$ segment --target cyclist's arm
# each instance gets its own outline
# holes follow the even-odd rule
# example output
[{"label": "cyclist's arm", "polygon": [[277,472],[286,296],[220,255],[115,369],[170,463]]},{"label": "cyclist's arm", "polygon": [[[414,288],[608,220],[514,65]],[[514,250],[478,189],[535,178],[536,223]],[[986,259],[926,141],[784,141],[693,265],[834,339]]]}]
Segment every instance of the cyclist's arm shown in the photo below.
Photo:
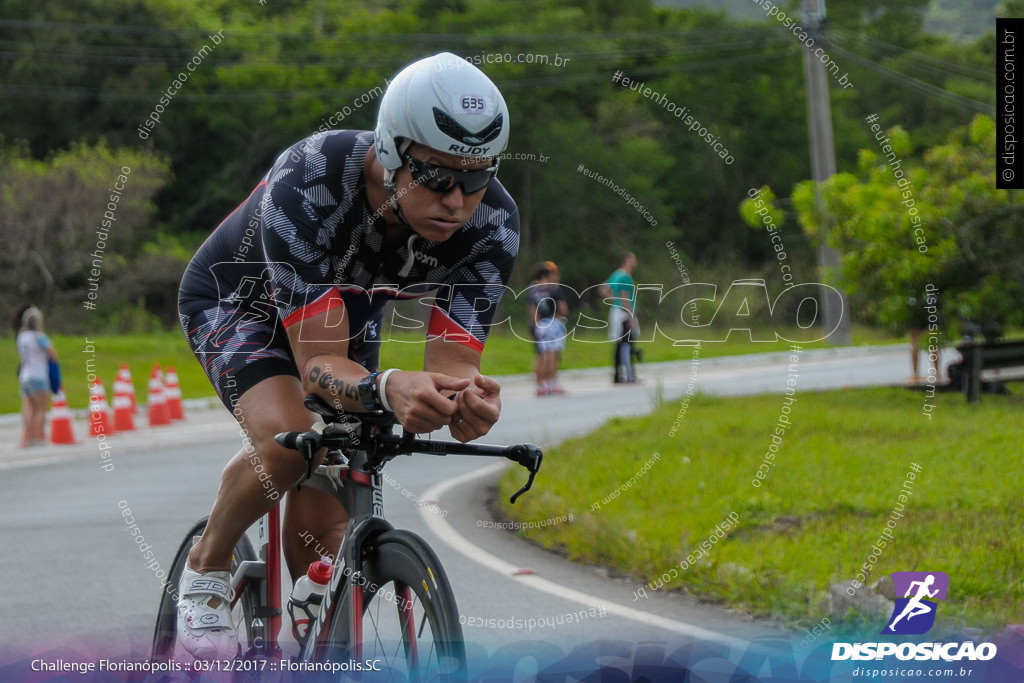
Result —
[{"label": "cyclist's arm", "polygon": [[[358,384],[368,374],[367,370],[347,357],[349,332],[344,305],[340,303],[326,311],[308,316],[286,327],[292,350],[305,392],[319,395],[337,409],[343,409],[349,412],[362,412],[366,410],[359,397]],[[390,377],[387,387],[389,403],[403,427],[414,433],[429,432],[449,423],[457,408],[446,396],[467,386],[470,382],[436,373],[416,372],[399,372]]]},{"label": "cyclist's arm", "polygon": [[448,282],[438,290],[428,329],[424,368],[429,371],[441,372],[464,379],[467,384],[459,389],[453,402],[456,412],[450,426],[451,435],[463,443],[486,434],[496,422],[500,414],[500,386],[496,380],[479,374],[480,360],[497,307],[507,287],[518,248],[518,213],[510,199],[508,207],[500,224],[490,224],[489,247],[476,256],[474,262],[453,269]]},{"label": "cyclist's arm", "polygon": [[435,337],[427,340],[424,358],[424,370],[430,372],[437,372],[457,377],[470,379],[479,374],[481,356],[480,352],[468,345],[442,337]]},{"label": "cyclist's arm", "polygon": [[[464,390],[457,392],[453,403],[457,409],[456,417],[450,426],[452,436],[463,443],[487,434],[501,415],[500,384],[492,378],[479,374],[481,353],[472,346],[438,337],[428,340],[424,360],[424,370],[470,379],[472,383]],[[388,389],[390,394],[391,386],[389,381]]]},{"label": "cyclist's arm", "polygon": [[349,334],[348,318],[343,304],[339,301],[327,310],[285,322],[288,338],[305,393],[319,395],[336,409],[352,412],[361,412],[365,411],[359,398],[357,387],[359,381],[369,373],[361,366],[348,358]]}]

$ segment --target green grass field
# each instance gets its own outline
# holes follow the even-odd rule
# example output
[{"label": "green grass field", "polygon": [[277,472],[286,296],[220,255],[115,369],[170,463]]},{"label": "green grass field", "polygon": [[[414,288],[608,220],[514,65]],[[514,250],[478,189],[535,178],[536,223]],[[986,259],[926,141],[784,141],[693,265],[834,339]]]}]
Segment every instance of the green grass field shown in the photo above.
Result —
[{"label": "green grass field", "polygon": [[[90,371],[98,375],[104,383],[109,401],[112,396],[112,383],[121,362],[129,364],[138,399],[145,403],[148,389],[148,379],[154,363],[175,366],[185,399],[214,396],[213,389],[179,331],[144,335],[99,335],[84,337],[52,335],[61,363],[65,388],[71,408],[85,408],[88,403],[88,376]],[[496,376],[532,372],[534,353],[532,345],[507,332],[490,336],[483,361],[482,372]],[[0,345],[0,385],[0,413],[20,412],[20,398],[16,374],[18,359],[13,337],[7,337]],[[563,369],[610,366],[611,348],[602,335],[593,335],[586,341],[570,341],[563,358]],[[387,367],[422,369],[423,335],[404,333],[393,335],[394,341],[386,343],[382,351],[382,363]],[[741,340],[736,333],[727,343],[704,344],[703,357],[764,352],[788,348],[787,343],[757,343]],[[642,345],[647,362],[689,358],[688,352],[673,346],[666,338],[659,336],[658,340]],[[868,330],[856,330],[856,343],[887,341],[883,335]],[[788,335],[794,338],[807,338],[807,331],[795,331]],[[825,346],[822,341],[808,346]]]},{"label": "green grass field", "polygon": [[[608,566],[636,580],[636,588],[683,591],[754,614],[771,615],[805,628],[828,614],[821,600],[829,585],[856,578],[898,501],[912,463],[922,466],[887,547],[882,548],[867,583],[901,570],[939,570],[950,575],[950,595],[939,616],[944,622],[994,628],[1024,620],[1024,499],[1021,494],[1024,469],[1019,446],[1024,440],[1021,397],[985,396],[979,405],[968,407],[960,394],[938,394],[933,420],[922,416],[923,393],[901,389],[868,389],[798,395],[782,445],[760,489],[752,485],[770,443],[784,401],[781,395],[728,399],[694,396],[675,436],[668,436],[681,405],[671,402],[645,418],[612,420],[592,434],[565,443],[547,453],[533,489],[512,507],[506,499],[523,482],[520,470],[510,470],[500,484],[500,513],[526,523],[574,513],[574,522],[525,531],[531,539],[576,561]],[[698,559],[701,543],[734,511],[740,522]],[[844,621],[848,628],[865,625],[865,617],[850,613]],[[675,566],[678,576],[663,578]]]}]

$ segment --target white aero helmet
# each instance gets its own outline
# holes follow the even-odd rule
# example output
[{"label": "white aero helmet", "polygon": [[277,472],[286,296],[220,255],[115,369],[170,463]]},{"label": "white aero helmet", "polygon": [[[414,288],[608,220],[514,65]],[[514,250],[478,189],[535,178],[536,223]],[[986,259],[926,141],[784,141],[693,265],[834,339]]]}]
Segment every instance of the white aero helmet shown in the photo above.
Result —
[{"label": "white aero helmet", "polygon": [[377,158],[386,170],[395,172],[402,164],[402,153],[396,140],[400,138],[425,145],[441,152],[476,158],[498,156],[506,147],[509,136],[509,115],[505,101],[495,84],[473,64],[449,52],[443,52],[414,62],[403,68],[388,85],[380,103],[375,131]]}]

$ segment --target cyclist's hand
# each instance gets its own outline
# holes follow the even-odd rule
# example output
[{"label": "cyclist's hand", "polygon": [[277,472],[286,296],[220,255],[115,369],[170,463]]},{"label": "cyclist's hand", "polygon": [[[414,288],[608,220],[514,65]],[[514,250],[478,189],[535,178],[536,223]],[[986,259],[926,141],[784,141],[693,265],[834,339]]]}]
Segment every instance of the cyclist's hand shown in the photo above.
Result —
[{"label": "cyclist's hand", "polygon": [[432,431],[449,424],[457,410],[456,402],[446,398],[454,392],[465,390],[471,383],[469,379],[454,377],[439,373],[409,371],[395,373],[390,377],[387,387],[388,401],[398,420],[405,429],[413,433],[424,433]]},{"label": "cyclist's hand", "polygon": [[452,436],[463,443],[488,433],[490,429],[498,420],[501,408],[500,393],[500,384],[492,378],[482,375],[476,375],[471,386],[458,394],[455,401],[458,411],[450,427]]}]

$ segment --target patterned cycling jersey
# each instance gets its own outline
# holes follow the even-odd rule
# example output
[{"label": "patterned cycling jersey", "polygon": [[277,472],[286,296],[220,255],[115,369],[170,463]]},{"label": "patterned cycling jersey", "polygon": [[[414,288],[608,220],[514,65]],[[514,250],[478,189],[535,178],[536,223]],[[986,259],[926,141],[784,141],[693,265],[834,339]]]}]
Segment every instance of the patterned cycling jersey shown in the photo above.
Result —
[{"label": "patterned cycling jersey", "polygon": [[434,297],[427,335],[459,341],[482,352],[493,316],[511,272],[519,242],[518,212],[513,200],[496,179],[491,182],[474,214],[445,242],[427,241],[410,232],[408,241],[389,247],[385,243],[384,221],[368,202],[362,162],[373,141],[373,132],[333,131],[314,134],[285,150],[247,199],[219,225],[195,254],[183,278],[179,298],[182,323],[191,344],[217,385],[206,355],[245,352],[255,362],[265,350],[242,343],[247,331],[285,328],[343,304],[349,324],[350,356],[366,364],[371,360],[352,355],[361,340],[376,337],[385,305],[394,299]]}]

